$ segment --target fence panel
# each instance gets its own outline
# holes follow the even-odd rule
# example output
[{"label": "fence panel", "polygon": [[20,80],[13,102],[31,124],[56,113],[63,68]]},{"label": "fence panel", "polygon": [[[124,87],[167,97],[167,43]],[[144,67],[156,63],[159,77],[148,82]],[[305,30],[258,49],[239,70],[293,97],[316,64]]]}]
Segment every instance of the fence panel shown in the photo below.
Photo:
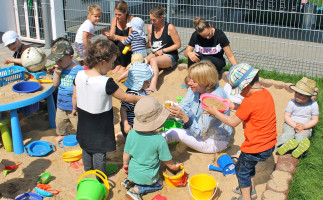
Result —
[{"label": "fence panel", "polygon": [[[141,17],[145,21],[146,25],[150,24],[149,15],[149,10],[155,6],[161,6],[167,9],[166,20],[175,25],[180,36],[182,44],[180,51],[180,57],[184,57],[183,53],[187,45],[191,35],[194,31],[192,22],[195,17],[201,17],[211,22],[212,26],[225,32],[230,41],[231,48],[233,51],[238,62],[245,62],[257,67],[269,70],[274,70],[280,72],[294,74],[305,74],[308,76],[322,76],[323,72],[323,8],[322,4],[323,0],[318,0],[307,2],[307,0],[191,0],[128,0],[129,10],[135,16]],[[103,16],[100,23],[96,27],[96,34],[100,34],[102,29],[109,28],[110,22],[114,15],[114,7],[116,0],[63,0],[64,4],[65,24],[68,38],[73,41],[78,28],[87,17],[87,5],[97,4],[101,6],[103,10]]]}]

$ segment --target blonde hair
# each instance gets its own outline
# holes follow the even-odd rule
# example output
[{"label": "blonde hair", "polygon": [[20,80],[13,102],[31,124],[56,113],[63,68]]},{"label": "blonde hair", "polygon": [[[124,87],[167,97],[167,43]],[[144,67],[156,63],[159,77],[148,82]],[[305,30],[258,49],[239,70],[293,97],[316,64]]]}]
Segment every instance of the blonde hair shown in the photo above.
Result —
[{"label": "blonde hair", "polygon": [[193,20],[193,23],[195,30],[199,33],[203,32],[205,28],[209,28],[210,26],[210,24],[204,19],[197,17]]},{"label": "blonde hair", "polygon": [[130,22],[130,17],[131,15],[128,10],[128,5],[125,1],[121,0],[117,2],[116,1],[115,8],[113,9],[118,10],[122,13],[125,14],[126,14],[126,18],[127,22]]},{"label": "blonde hair", "polygon": [[102,10],[100,6],[98,5],[92,5],[88,6],[88,19],[93,13],[97,12],[100,13],[102,13]]},{"label": "blonde hair", "polygon": [[218,76],[219,76],[216,68],[211,61],[201,61],[200,62],[193,64],[189,69],[189,75],[190,73],[192,79],[200,85],[206,87],[206,91],[208,92],[212,92],[218,84]]},{"label": "blonde hair", "polygon": [[166,9],[159,6],[155,6],[157,7],[153,7],[149,12],[149,13],[158,18],[162,18],[160,17],[166,14]]}]

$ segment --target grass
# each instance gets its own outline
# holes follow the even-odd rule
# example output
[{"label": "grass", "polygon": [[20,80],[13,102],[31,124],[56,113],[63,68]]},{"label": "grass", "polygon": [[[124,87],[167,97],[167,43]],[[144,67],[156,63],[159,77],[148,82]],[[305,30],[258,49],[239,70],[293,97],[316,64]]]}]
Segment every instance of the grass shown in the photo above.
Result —
[{"label": "grass", "polygon": [[[323,83],[323,77],[319,77],[313,78],[310,79],[314,79],[316,82],[321,94],[319,95],[317,100],[319,107],[320,113],[319,118],[319,122],[313,129],[313,134],[311,138],[310,137],[311,145],[306,156],[299,158],[299,163],[295,174],[292,183],[290,183],[290,190],[288,196],[288,200],[319,200],[323,199],[323,194],[322,190],[323,186],[323,158],[323,150],[322,146],[323,142]],[[270,79],[296,84],[304,75],[295,75],[283,74],[275,72],[261,70],[259,73],[260,77]],[[228,64],[223,70],[228,71],[230,67]]]}]

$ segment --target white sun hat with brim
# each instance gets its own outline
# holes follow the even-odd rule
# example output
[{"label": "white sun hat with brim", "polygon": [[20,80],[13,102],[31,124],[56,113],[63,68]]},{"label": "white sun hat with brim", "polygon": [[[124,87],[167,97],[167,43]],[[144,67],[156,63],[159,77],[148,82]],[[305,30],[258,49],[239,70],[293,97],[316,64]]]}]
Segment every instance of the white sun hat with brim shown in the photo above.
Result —
[{"label": "white sun hat with brim", "polygon": [[128,27],[132,27],[133,30],[137,32],[138,32],[138,33],[141,37],[146,38],[145,34],[143,30],[144,25],[144,21],[140,18],[138,17],[134,17],[130,22],[125,25]]},{"label": "white sun hat with brim", "polygon": [[138,101],[134,109],[135,119],[134,117],[134,122],[133,126],[134,130],[141,132],[150,132],[155,130],[161,127],[169,116],[169,112],[161,103],[160,104],[156,98],[149,96],[145,96]]},{"label": "white sun hat with brim", "polygon": [[256,69],[245,63],[240,63],[242,64],[237,64],[231,67],[227,76],[227,80],[228,79],[230,84],[232,87],[231,95],[233,95],[240,94],[245,87],[250,84],[259,71],[259,69]]},{"label": "white sun hat with brim", "polygon": [[315,96],[317,95],[317,91],[315,91],[316,85],[316,81],[315,81],[311,79],[306,78],[308,77],[303,77],[301,80],[296,83],[296,85],[290,85],[290,88],[296,92],[307,96]]},{"label": "white sun hat with brim", "polygon": [[5,47],[15,42],[16,42],[17,38],[20,42],[21,40],[21,39],[18,34],[14,31],[8,31],[4,33],[2,37],[2,42],[3,42]]}]

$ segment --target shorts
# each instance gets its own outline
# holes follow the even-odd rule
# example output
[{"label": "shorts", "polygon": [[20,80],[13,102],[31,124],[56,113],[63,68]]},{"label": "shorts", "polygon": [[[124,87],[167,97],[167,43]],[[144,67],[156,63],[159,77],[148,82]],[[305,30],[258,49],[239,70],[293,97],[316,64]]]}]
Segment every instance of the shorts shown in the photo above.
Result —
[{"label": "shorts", "polygon": [[145,48],[144,50],[134,51],[133,54],[139,53],[142,54],[143,57],[145,58],[147,56],[147,52]]},{"label": "shorts", "polygon": [[177,64],[178,59],[178,55],[177,57],[173,56],[175,55],[169,54],[165,53],[167,54],[163,54],[169,56],[171,60],[171,66],[170,67],[171,69],[175,67],[174,66],[178,65]]},{"label": "shorts", "polygon": [[81,60],[85,60],[86,58],[86,48],[84,44],[83,43],[79,43],[75,42],[75,50]]},{"label": "shorts", "polygon": [[251,177],[255,176],[256,171],[255,167],[259,161],[264,161],[268,159],[272,154],[275,148],[275,147],[270,148],[270,149],[263,152],[253,154],[241,152],[237,163],[235,167],[236,171],[236,175],[239,183],[240,188],[247,188],[251,186],[252,185],[251,181]]},{"label": "shorts", "polygon": [[78,118],[74,116],[72,116],[72,111],[67,110],[63,110],[59,108],[57,108],[56,115],[56,129],[57,135],[63,136],[67,133],[66,132],[68,125],[72,124],[73,128],[76,129],[77,129],[77,124]]},{"label": "shorts", "polygon": [[157,182],[151,185],[136,185],[138,189],[140,194],[145,194],[157,191],[162,189],[163,188],[163,184],[161,180],[159,179]]}]

